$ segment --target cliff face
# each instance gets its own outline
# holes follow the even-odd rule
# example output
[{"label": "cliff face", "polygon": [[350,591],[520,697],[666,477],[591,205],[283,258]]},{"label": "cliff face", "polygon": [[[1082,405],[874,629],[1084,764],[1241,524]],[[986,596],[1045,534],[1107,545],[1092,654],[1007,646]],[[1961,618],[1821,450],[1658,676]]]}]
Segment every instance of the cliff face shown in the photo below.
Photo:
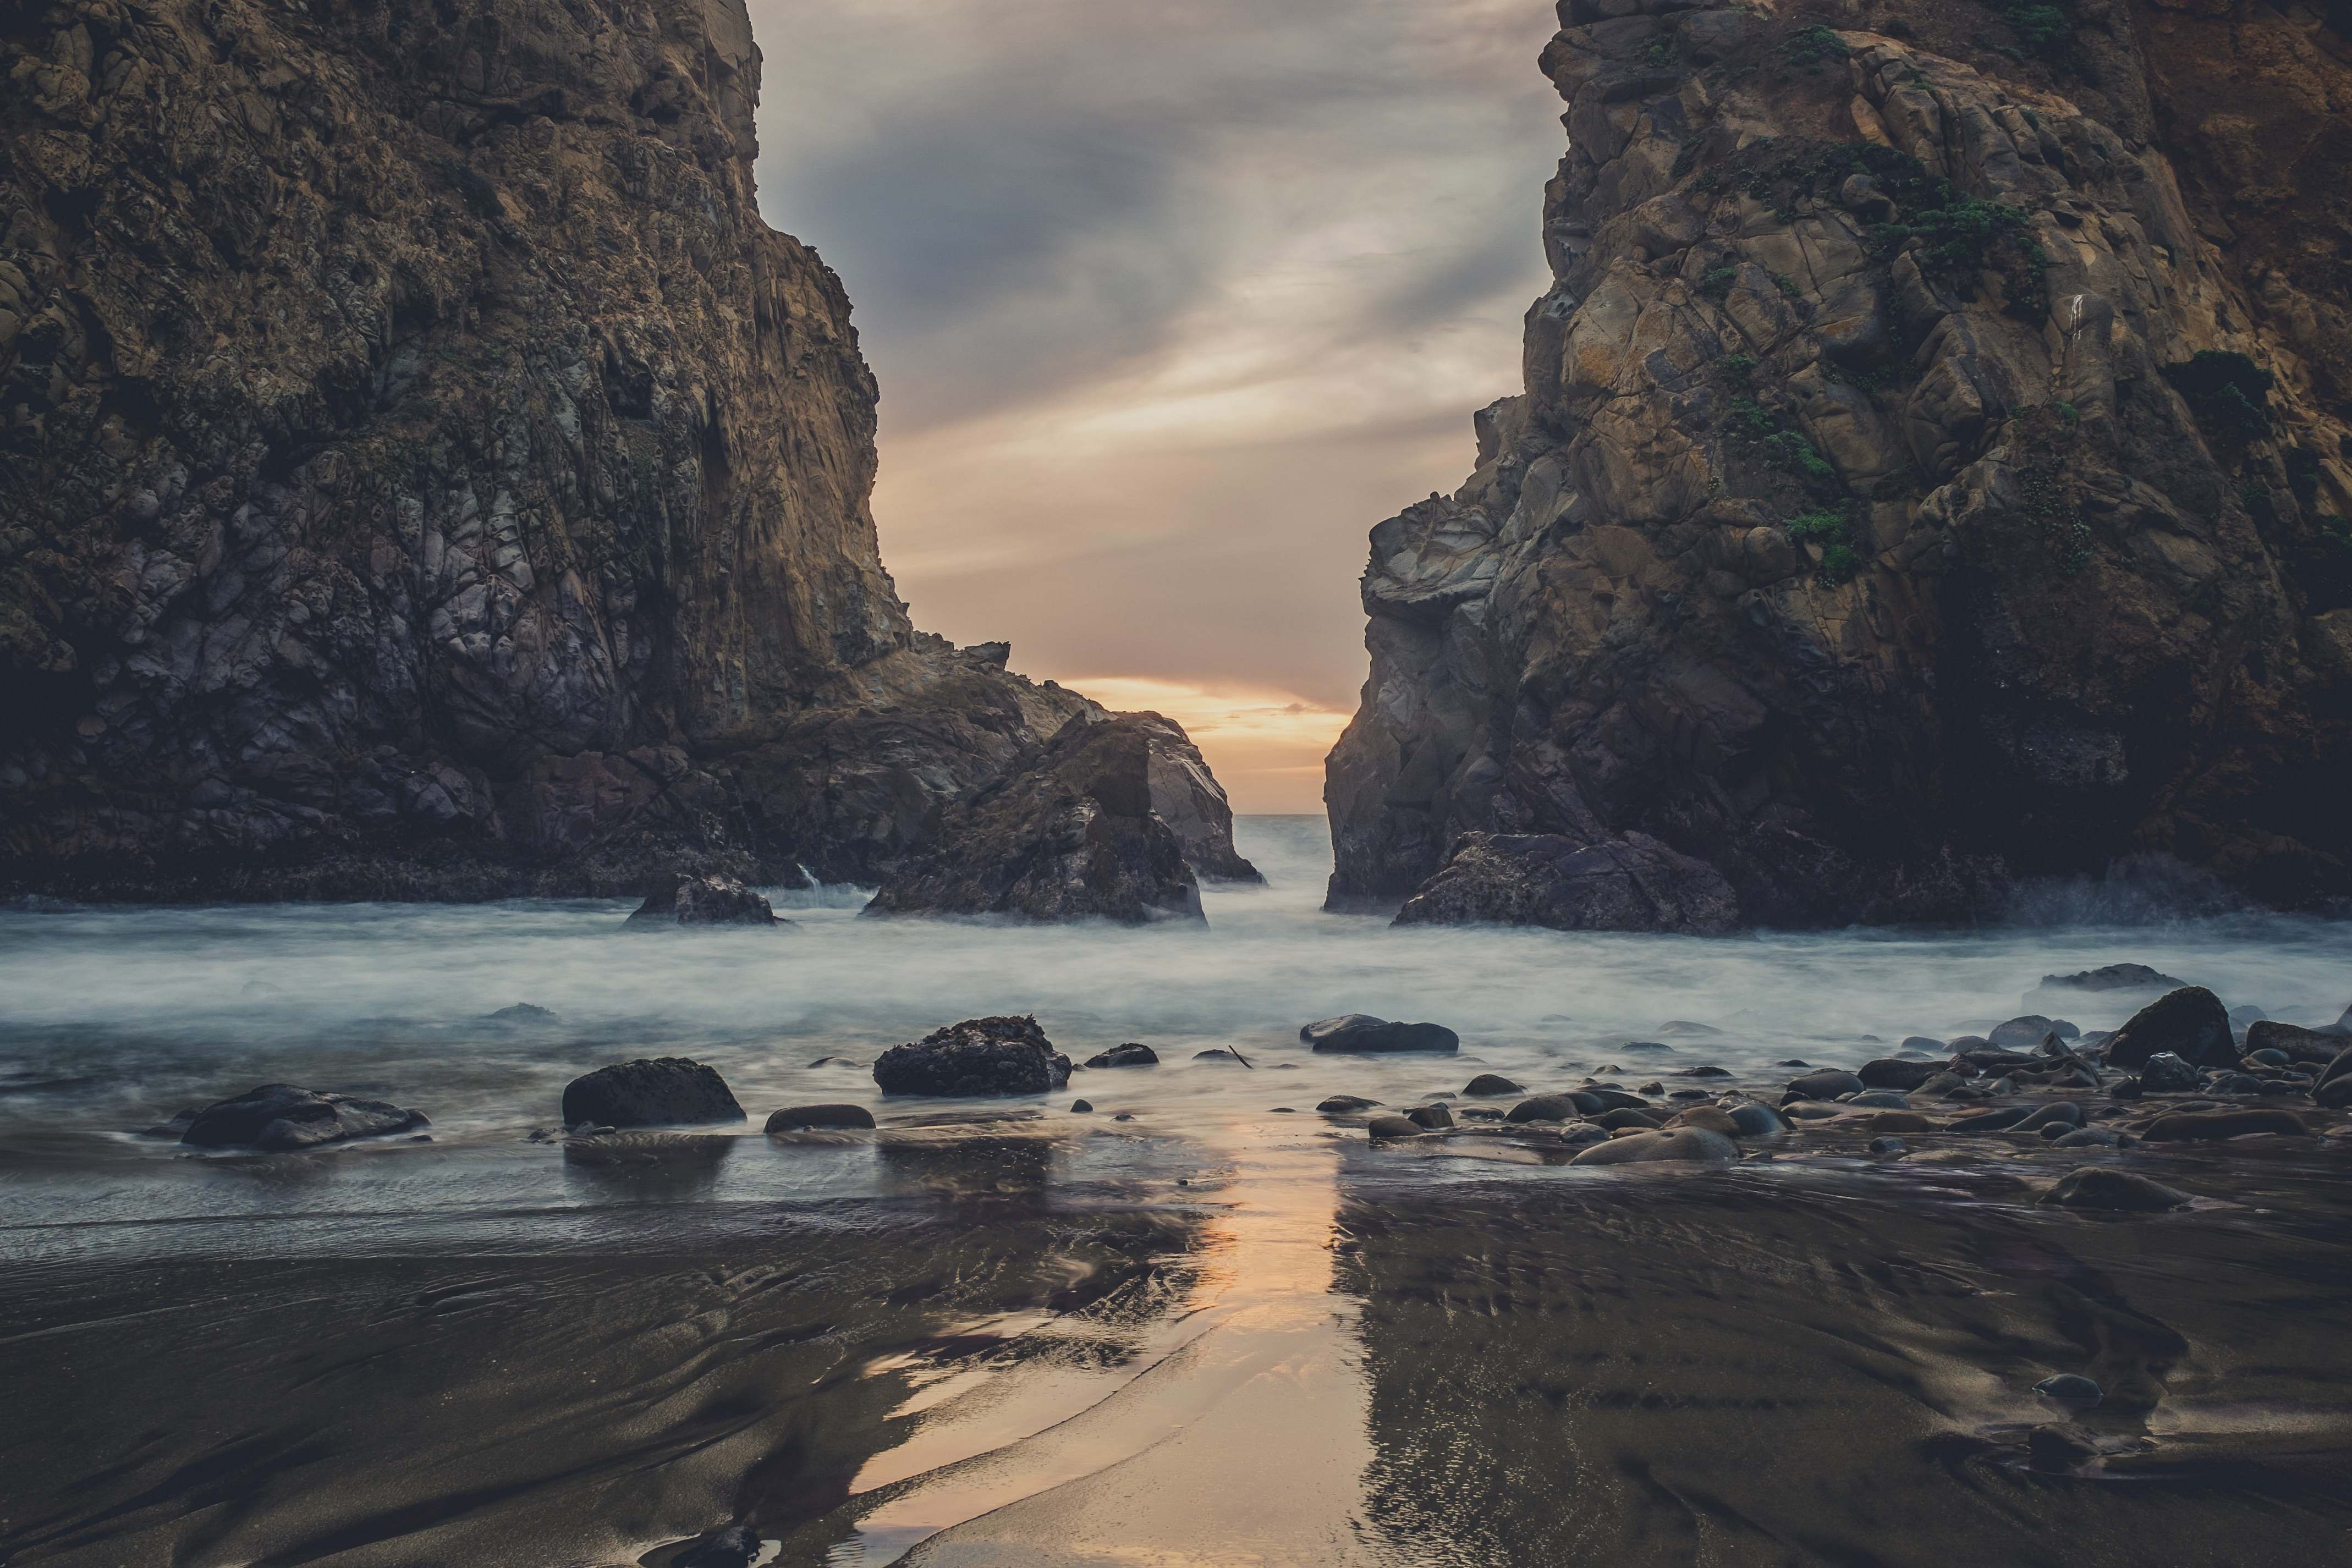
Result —
[{"label": "cliff face", "polygon": [[2352,821],[2339,803],[2352,749],[2352,561],[2347,165],[2352,60],[2340,14],[2210,1],[1717,8],[1667,0],[1568,0],[1542,64],[1567,102],[1570,149],[1546,193],[1544,236],[1557,282],[1528,313],[1523,392],[1479,415],[1476,473],[1375,528],[1363,589],[1372,665],[1360,710],[1328,761],[1337,904],[1405,901],[1403,918],[1680,929],[1967,916],[2027,873],[2099,871],[2135,852],[2172,854],[2273,904],[2302,904],[2352,891]]},{"label": "cliff face", "polygon": [[805,246],[761,224],[751,181],[760,60],[740,1],[326,0],[297,9],[241,0],[73,0],[0,9],[0,883],[63,892],[455,894],[604,888],[681,852],[744,875],[866,877],[936,827],[941,802],[1018,766],[1088,702],[1005,673],[1002,647],[961,651],[912,630],[880,562],[869,508],[876,398],[838,279]]}]

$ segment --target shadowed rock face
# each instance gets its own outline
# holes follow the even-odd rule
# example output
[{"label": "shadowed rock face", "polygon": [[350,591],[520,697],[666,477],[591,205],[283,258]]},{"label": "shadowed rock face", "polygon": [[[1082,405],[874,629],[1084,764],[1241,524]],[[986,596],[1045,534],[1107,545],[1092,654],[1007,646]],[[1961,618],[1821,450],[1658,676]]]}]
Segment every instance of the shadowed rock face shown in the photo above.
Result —
[{"label": "shadowed rock face", "polygon": [[[2147,5],[2073,12],[2070,33],[2012,58],[2004,12],[1964,3],[1906,16],[1905,38],[1717,6],[1569,0],[1542,64],[1567,102],[1570,148],[1546,195],[1544,233],[1557,283],[1528,312],[1523,391],[1477,416],[1477,472],[1374,528],[1362,589],[1372,666],[1360,711],[1328,763],[1336,906],[1406,904],[1411,918],[1703,931],[1740,924],[1958,918],[1994,904],[2021,875],[2095,871],[2150,851],[2202,865],[2252,897],[2292,906],[2352,889],[2352,824],[2327,802],[2352,750],[2352,486],[2340,367],[2318,360],[2349,319],[2345,276],[2298,260],[2287,237],[2301,212],[2243,193],[2310,189],[2313,224],[2332,234],[2347,204],[2315,174],[2352,80],[2344,38],[2307,24],[2193,16]],[[1627,871],[1664,855],[1683,887],[1720,883],[1720,896],[1660,899]],[[1612,874],[1563,876],[1580,851]],[[2254,233],[2231,246],[2237,206]]]},{"label": "shadowed rock face", "polygon": [[987,915],[1037,923],[1098,918],[1128,924],[1202,919],[1199,890],[1186,840],[1160,809],[1171,769],[1183,773],[1187,803],[1206,800],[1224,813],[1219,821],[1196,812],[1187,824],[1194,839],[1255,877],[1255,869],[1233,852],[1223,799],[1181,732],[1154,714],[1077,717],[1061,730],[1026,770],[949,809],[932,843],[903,859],[864,912],[870,916],[913,915]]},{"label": "shadowed rock face", "polygon": [[879,559],[869,505],[876,397],[840,283],[810,249],[760,221],[751,180],[760,59],[740,0],[662,0],[628,11],[518,0],[304,7],[111,0],[79,11],[11,8],[0,30],[0,886],[102,896],[471,896],[635,891],[650,870],[687,861],[750,881],[867,880],[936,831],[942,805],[1016,770],[1072,716],[1102,711],[1076,694],[1007,674],[1003,643],[961,650],[914,630]]}]

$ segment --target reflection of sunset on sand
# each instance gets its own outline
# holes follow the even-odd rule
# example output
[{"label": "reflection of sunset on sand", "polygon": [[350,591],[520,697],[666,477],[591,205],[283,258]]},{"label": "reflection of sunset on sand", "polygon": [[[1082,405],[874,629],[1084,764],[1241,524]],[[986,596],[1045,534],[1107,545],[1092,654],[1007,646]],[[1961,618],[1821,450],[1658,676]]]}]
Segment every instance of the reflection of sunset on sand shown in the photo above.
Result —
[{"label": "reflection of sunset on sand", "polygon": [[[1206,1172],[1192,1186],[1207,1207],[1188,1290],[1115,1366],[1045,1365],[1051,1353],[1006,1361],[919,1391],[898,1414],[919,1406],[927,1416],[908,1442],[868,1461],[854,1493],[935,1469],[858,1520],[856,1536],[835,1552],[837,1563],[886,1563],[916,1545],[908,1563],[992,1564],[1125,1562],[1209,1564],[1349,1561],[1365,1445],[1366,1401],[1352,1345],[1353,1302],[1330,1291],[1334,1151],[1305,1127],[1288,1137],[1235,1126],[1201,1151]],[[1214,1499],[1216,1526],[1204,1530],[1203,1505]]]}]

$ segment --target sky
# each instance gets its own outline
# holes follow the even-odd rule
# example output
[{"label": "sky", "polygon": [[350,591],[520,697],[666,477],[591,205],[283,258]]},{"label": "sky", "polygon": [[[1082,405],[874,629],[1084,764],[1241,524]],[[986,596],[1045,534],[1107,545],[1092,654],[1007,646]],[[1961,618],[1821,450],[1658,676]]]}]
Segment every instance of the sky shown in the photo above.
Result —
[{"label": "sky", "polygon": [[882,394],[877,513],[884,559],[919,625],[961,643],[1008,640],[1014,670],[1073,686],[1115,708],[1154,707],[1187,726],[1241,811],[1320,810],[1321,759],[1353,709],[1367,668],[1357,584],[1372,525],[1470,472],[1473,411],[1518,390],[1520,318],[1547,283],[1538,236],[1541,188],[1563,150],[1559,102],[1534,61],[1557,23],[1546,0],[749,0],[764,59],[758,188],[767,221],[813,245],[843,278]]}]

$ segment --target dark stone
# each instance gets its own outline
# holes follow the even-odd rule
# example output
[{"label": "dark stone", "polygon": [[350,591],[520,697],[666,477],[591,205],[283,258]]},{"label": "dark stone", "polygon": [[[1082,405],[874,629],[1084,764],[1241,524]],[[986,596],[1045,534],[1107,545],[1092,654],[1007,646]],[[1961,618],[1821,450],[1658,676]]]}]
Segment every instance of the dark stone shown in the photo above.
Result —
[{"label": "dark stone", "polygon": [[497,1010],[487,1016],[489,1020],[516,1025],[543,1023],[554,1020],[557,1015],[550,1009],[526,1002],[515,1004]]},{"label": "dark stone", "polygon": [[1466,1096],[1485,1096],[1525,1093],[1525,1086],[1498,1074],[1482,1073],[1474,1077],[1462,1092]]},{"label": "dark stone", "polygon": [[1448,1052],[1458,1051],[1459,1038],[1452,1030],[1432,1023],[1392,1022],[1366,1015],[1349,1015],[1306,1026],[1300,1032],[1317,1052],[1347,1053]]},{"label": "dark stone", "polygon": [[2067,976],[2045,975],[2040,982],[2042,988],[2097,993],[2119,990],[2172,990],[2183,988],[2187,983],[2141,964],[2119,963]]},{"label": "dark stone", "polygon": [[1570,1092],[1580,1097],[1587,1097],[1596,1103],[1596,1109],[1602,1111],[1623,1108],[1641,1109],[1646,1108],[1643,1100],[1638,1095],[1620,1090],[1599,1086],[1590,1086]]},{"label": "dark stone", "polygon": [[1938,1061],[1915,1061],[1889,1058],[1874,1060],[1864,1064],[1855,1074],[1858,1082],[1869,1088],[1907,1092],[1917,1089],[1945,1070]]},{"label": "dark stone", "polygon": [[1383,1113],[1370,1117],[1367,1124],[1370,1137],[1376,1140],[1422,1135],[1426,1130],[1421,1124],[1403,1114]]},{"label": "dark stone", "polygon": [[2316,1104],[2325,1109],[2338,1110],[2352,1107],[2352,1075],[2342,1075],[2331,1079],[2318,1085],[2313,1092],[2313,1097]]},{"label": "dark stone", "polygon": [[1381,1102],[1358,1096],[1342,1094],[1329,1097],[1318,1103],[1315,1110],[1327,1114],[1346,1114],[1378,1107]]},{"label": "dark stone", "polygon": [[1799,1077],[1787,1085],[1784,1103],[1805,1100],[1834,1101],[1839,1095],[1862,1092],[1865,1087],[1864,1081],[1854,1073],[1832,1069],[1824,1069]]},{"label": "dark stone", "polygon": [[566,1127],[589,1123],[619,1128],[745,1122],[747,1115],[716,1070],[688,1059],[665,1058],[638,1061],[600,1068],[571,1082],[562,1093],[562,1114]]},{"label": "dark stone", "polygon": [[932,1031],[920,1041],[896,1046],[884,1052],[872,1068],[876,1082],[886,1093],[938,1096],[967,1096],[1041,1093],[1066,1083],[1072,1067],[1067,1058],[1055,1051],[1033,1016],[1003,1016],[964,1020]]},{"label": "dark stone", "polygon": [[1084,1099],[1079,1099],[1073,1102],[1070,1107],[1071,1113],[1091,1113],[1094,1109],[1090,1102]]},{"label": "dark stone", "polygon": [[1672,1075],[1689,1078],[1712,1079],[1728,1078],[1734,1075],[1727,1070],[1715,1064],[1706,1064],[1677,1070]]},{"label": "dark stone", "polygon": [[2105,1042],[2105,1054],[2109,1066],[2138,1071],[2157,1053],[2169,1051],[2198,1067],[2234,1066],[2239,1057],[2225,1008],[2212,992],[2201,987],[2185,987],[2169,992],[2143,1008]]},{"label": "dark stone", "polygon": [[1509,1123],[1576,1119],[1586,1114],[1600,1113],[1603,1108],[1597,1097],[1583,1093],[1569,1092],[1537,1095],[1523,1101],[1510,1110],[1506,1118]]},{"label": "dark stone", "polygon": [[2245,1045],[2247,1055],[2267,1051],[2278,1052],[2288,1061],[2327,1062],[2345,1048],[2343,1039],[2336,1033],[2265,1019],[2252,1024],[2246,1031]]},{"label": "dark stone", "polygon": [[1769,1137],[1780,1135],[1791,1130],[1791,1123],[1771,1107],[1755,1102],[1746,1102],[1725,1108],[1727,1113],[1738,1126],[1742,1137]]},{"label": "dark stone", "polygon": [[1857,1108],[1906,1110],[1910,1108],[1908,1097],[1901,1092],[1891,1090],[1872,1090],[1848,1097],[1843,1103]]},{"label": "dark stone", "polygon": [[1433,1131],[1453,1128],[1455,1124],[1448,1107],[1442,1104],[1429,1104],[1408,1109],[1403,1114],[1422,1128]]},{"label": "dark stone", "polygon": [[2054,1032],[2063,1039],[2071,1039],[2080,1034],[2079,1029],[2070,1023],[2032,1013],[2010,1019],[1996,1027],[1987,1039],[1994,1047],[2011,1051],[2030,1051],[2040,1046],[2046,1037]]},{"label": "dark stone", "polygon": [[2328,1061],[2315,1082],[2315,1089],[2322,1089],[2352,1076],[2352,1047],[2347,1047]]},{"label": "dark stone", "polygon": [[663,927],[718,925],[790,925],[774,915],[770,902],[732,878],[714,875],[670,874],[658,877],[650,884],[642,905],[626,919],[629,925]]},{"label": "dark stone", "polygon": [[2129,1212],[2158,1212],[2184,1207],[2191,1201],[2188,1196],[2139,1175],[2102,1166],[2082,1166],[2065,1175],[2040,1201],[2042,1205]]},{"label": "dark stone", "polygon": [[1191,1060],[1197,1062],[1202,1061],[1218,1063],[1230,1062],[1245,1065],[1244,1059],[1234,1051],[1223,1048],[1210,1048],[1194,1053]]},{"label": "dark stone", "polygon": [[407,1132],[430,1124],[422,1113],[386,1103],[271,1083],[202,1109],[188,1119],[179,1137],[184,1145],[201,1147],[248,1146],[271,1152],[296,1151],[353,1139]]},{"label": "dark stone", "polygon": [[2217,1140],[2249,1134],[2275,1134],[2294,1136],[2308,1136],[2310,1129],[2295,1113],[2283,1109],[2252,1108],[2196,1113],[2178,1112],[2162,1115],[2141,1131],[2141,1135],[2149,1142]]},{"label": "dark stone", "polygon": [[2026,1109],[2014,1107],[1981,1113],[1959,1118],[1948,1124],[1948,1130],[1955,1133],[1972,1134],[2004,1131],[2015,1128],[2025,1121],[2029,1113]]},{"label": "dark stone", "polygon": [[1654,1129],[1662,1125],[1664,1119],[1654,1112],[1640,1109],[1620,1108],[1606,1112],[1594,1120],[1596,1124],[1612,1132],[1626,1129]]},{"label": "dark stone", "polygon": [[1884,1135],[1873,1139],[1868,1145],[1868,1153],[1883,1155],[1901,1155],[1908,1152],[1908,1145],[1900,1136]]},{"label": "dark stone", "polygon": [[2070,1102],[2058,1102],[2037,1108],[2015,1124],[2014,1131],[2038,1131],[2053,1125],[2062,1125],[2070,1129],[2080,1125],[2084,1118],[2080,1107]]},{"label": "dark stone", "polygon": [[2055,1400],[2086,1408],[2096,1406],[2104,1397],[2104,1392],[2099,1385],[2088,1377],[2072,1374],[2053,1375],[2035,1385],[2035,1392]]},{"label": "dark stone", "polygon": [[1646,1040],[1633,1040],[1624,1042],[1617,1048],[1620,1051],[1640,1053],[1672,1052],[1675,1048],[1662,1042]]},{"label": "dark stone", "polygon": [[782,1108],[772,1113],[763,1129],[768,1134],[796,1130],[836,1128],[856,1129],[871,1129],[877,1126],[873,1115],[866,1107],[852,1103],[820,1103]]},{"label": "dark stone", "polygon": [[2201,1076],[2194,1067],[2176,1054],[2167,1051],[2151,1056],[2143,1063],[2139,1082],[2145,1092],[2172,1093],[2195,1092],[2201,1084]]},{"label": "dark stone", "polygon": [[1150,1066],[1157,1065],[1160,1060],[1153,1050],[1146,1044],[1129,1042],[1118,1045],[1087,1061],[1084,1065],[1089,1069],[1109,1069]]},{"label": "dark stone", "polygon": [[1899,1051],[1906,1052],[1917,1052],[1930,1056],[1942,1057],[1949,1055],[1949,1049],[1944,1041],[1927,1037],[1911,1036],[1902,1040]]},{"label": "dark stone", "polygon": [[1664,1130],[1634,1132],[1585,1148],[1570,1161],[1570,1166],[1593,1166],[1645,1163],[1695,1163],[1717,1166],[1736,1164],[1739,1157],[1738,1145],[1720,1134],[1695,1125]]}]

